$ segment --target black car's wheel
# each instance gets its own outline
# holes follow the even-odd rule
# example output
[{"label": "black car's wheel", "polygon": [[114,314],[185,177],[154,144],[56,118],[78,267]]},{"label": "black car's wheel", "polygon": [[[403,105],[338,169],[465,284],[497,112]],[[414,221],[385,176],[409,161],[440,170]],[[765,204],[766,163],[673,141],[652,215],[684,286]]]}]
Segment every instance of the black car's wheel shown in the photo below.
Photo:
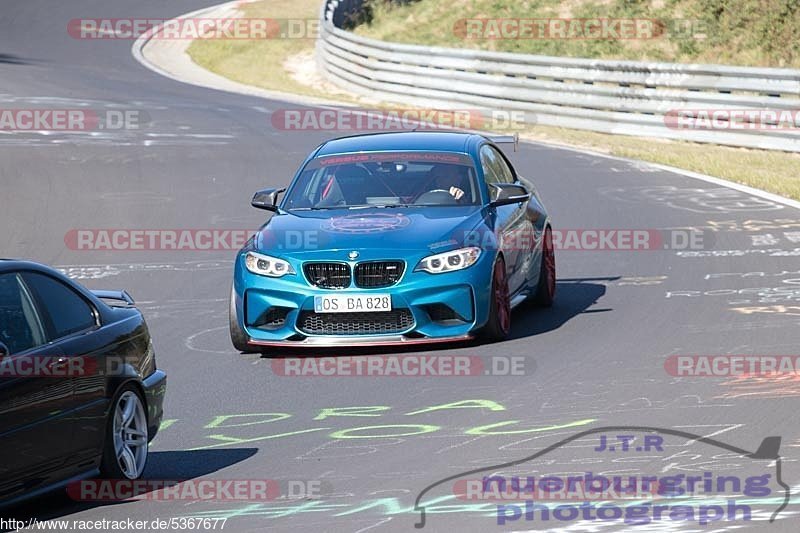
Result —
[{"label": "black car's wheel", "polygon": [[247,342],[247,336],[238,323],[235,304],[235,295],[234,288],[232,287],[230,296],[229,315],[229,325],[231,342],[236,350],[245,353],[253,353],[254,351],[249,346]]},{"label": "black car's wheel", "polygon": [[481,332],[481,337],[485,340],[494,342],[503,340],[509,335],[511,324],[511,313],[509,293],[505,264],[503,258],[499,257],[494,264],[489,309],[489,317],[486,325]]},{"label": "black car's wheel", "polygon": [[537,306],[548,307],[552,306],[554,300],[556,289],[556,272],[555,255],[551,230],[548,226],[545,231],[542,253],[541,265],[539,279],[536,292],[533,301]]},{"label": "black car's wheel", "polygon": [[112,403],[107,426],[101,466],[101,474],[105,477],[113,479],[127,479],[134,480],[140,478],[146,466],[148,451],[148,430],[145,403],[141,395],[134,385],[129,384],[121,388],[117,393]]}]

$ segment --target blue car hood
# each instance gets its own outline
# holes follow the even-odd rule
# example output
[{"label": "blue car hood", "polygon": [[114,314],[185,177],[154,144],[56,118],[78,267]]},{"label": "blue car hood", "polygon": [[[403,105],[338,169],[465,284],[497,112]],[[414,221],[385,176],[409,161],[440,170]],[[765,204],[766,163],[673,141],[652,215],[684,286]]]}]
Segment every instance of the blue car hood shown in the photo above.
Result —
[{"label": "blue car hood", "polygon": [[442,207],[376,208],[311,211],[298,211],[276,214],[261,228],[253,243],[256,250],[270,254],[305,259],[333,259],[328,254],[333,251],[359,251],[363,260],[374,254],[386,256],[387,252],[438,252],[446,251],[460,247],[468,233],[487,223],[487,211],[481,206],[448,206]]}]

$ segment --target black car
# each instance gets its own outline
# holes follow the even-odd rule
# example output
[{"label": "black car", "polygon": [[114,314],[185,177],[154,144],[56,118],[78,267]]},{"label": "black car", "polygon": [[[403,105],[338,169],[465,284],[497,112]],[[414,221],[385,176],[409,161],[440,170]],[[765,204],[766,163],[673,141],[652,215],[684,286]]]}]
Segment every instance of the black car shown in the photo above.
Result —
[{"label": "black car", "polygon": [[115,479],[135,479],[141,476],[146,462],[149,443],[157,433],[163,414],[166,374],[157,369],[151,340],[146,323],[130,296],[125,291],[90,291],[51,268],[27,261],[0,260],[0,450],[0,501],[2,505],[68,484],[72,480],[100,475]]}]

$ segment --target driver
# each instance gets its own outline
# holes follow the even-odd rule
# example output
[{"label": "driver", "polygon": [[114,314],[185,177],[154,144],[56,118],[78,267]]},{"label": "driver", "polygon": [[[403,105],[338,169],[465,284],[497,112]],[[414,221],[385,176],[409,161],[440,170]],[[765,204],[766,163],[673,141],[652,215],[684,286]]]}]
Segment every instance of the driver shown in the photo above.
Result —
[{"label": "driver", "polygon": [[445,190],[458,201],[464,196],[465,192],[461,187],[463,184],[463,177],[458,165],[446,164],[437,164],[430,172],[432,187],[433,190]]}]

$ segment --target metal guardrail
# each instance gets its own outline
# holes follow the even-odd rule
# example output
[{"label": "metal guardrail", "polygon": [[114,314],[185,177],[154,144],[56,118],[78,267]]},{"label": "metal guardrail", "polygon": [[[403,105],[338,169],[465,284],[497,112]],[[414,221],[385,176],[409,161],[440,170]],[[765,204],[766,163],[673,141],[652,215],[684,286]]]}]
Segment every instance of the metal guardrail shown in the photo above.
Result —
[{"label": "metal guardrail", "polygon": [[[800,70],[713,65],[579,59],[401,44],[365,38],[339,28],[334,23],[344,18],[340,12],[345,6],[352,13],[354,1],[327,0],[323,5],[316,59],[329,81],[355,93],[386,102],[440,109],[468,109],[484,113],[488,119],[499,111],[510,113],[526,122],[609,133],[674,139],[744,147],[800,152]],[[684,127],[686,122],[678,122],[676,112],[688,117],[713,110],[725,111],[771,110],[776,112],[776,122],[746,122],[732,123],[724,120],[707,129]],[[780,111],[794,118],[794,127],[779,119]]]}]

